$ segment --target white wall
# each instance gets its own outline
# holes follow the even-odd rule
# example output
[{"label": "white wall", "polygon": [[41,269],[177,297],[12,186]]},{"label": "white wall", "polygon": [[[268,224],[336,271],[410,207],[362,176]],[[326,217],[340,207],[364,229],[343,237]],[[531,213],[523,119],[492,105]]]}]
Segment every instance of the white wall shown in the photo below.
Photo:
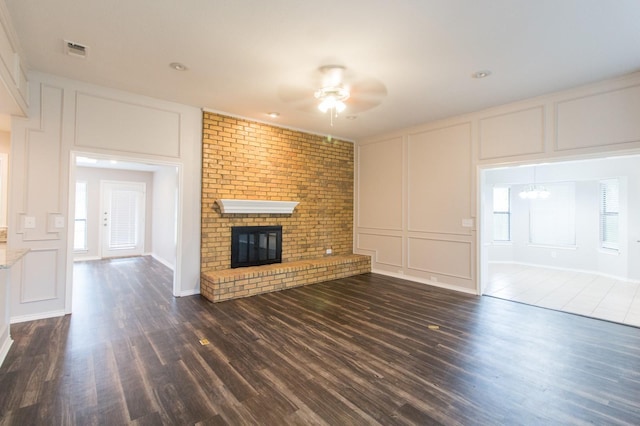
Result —
[{"label": "white wall", "polygon": [[11,136],[10,132],[0,131],[0,228],[6,228],[7,224],[8,202],[8,168],[9,170],[8,162],[10,151]]},{"label": "white wall", "polygon": [[153,239],[152,252],[153,256],[167,266],[174,269],[176,260],[176,200],[178,185],[178,177],[176,168],[164,167],[160,170],[153,173],[153,201],[152,210],[153,214],[152,231]]},{"label": "white wall", "polygon": [[[38,73],[30,73],[30,102],[28,119],[12,118],[12,136],[8,242],[15,248],[30,248],[30,253],[25,257],[12,289],[12,321],[23,321],[68,313],[71,309],[72,247],[68,230],[72,224],[68,207],[73,200],[75,177],[71,175],[70,161],[75,153],[92,153],[122,157],[143,162],[154,162],[178,167],[180,199],[178,213],[178,234],[174,289],[174,295],[194,294],[199,291],[201,144],[202,115],[199,109]],[[62,229],[54,227],[56,215],[65,218],[67,226]],[[24,217],[35,218],[36,228],[24,228]]]},{"label": "white wall", "polygon": [[78,166],[75,171],[75,180],[87,182],[87,250],[82,252],[74,252],[74,260],[91,259],[99,259],[101,254],[100,245],[100,234],[102,228],[100,207],[101,203],[100,180],[146,183],[145,217],[145,236],[144,247],[145,253],[150,253],[152,248],[153,195],[154,191],[153,183],[155,178],[151,172],[85,167]]},{"label": "white wall", "polygon": [[[517,194],[526,184],[533,183],[533,167],[520,167],[489,170],[485,172],[485,185],[483,189],[485,198],[486,232],[492,236],[491,206],[492,188],[496,186],[511,187],[512,227],[512,241],[508,243],[489,243],[488,260],[514,262],[593,272],[624,278],[639,279],[634,268],[629,263],[629,252],[633,253],[637,242],[628,238],[630,229],[637,230],[640,226],[640,204],[628,202],[637,192],[629,192],[629,187],[636,191],[640,186],[640,157],[629,156],[541,165],[535,167],[536,173],[535,182],[547,185],[556,182],[575,182],[576,198],[576,244],[572,247],[541,247],[529,243],[529,203],[534,202],[544,203],[546,200],[534,201],[522,200]],[[616,252],[599,249],[599,181],[617,177],[620,181],[620,199],[621,203],[620,224],[620,250]]]},{"label": "white wall", "polygon": [[[487,253],[487,238],[476,224],[486,219],[478,205],[488,201],[480,193],[480,171],[485,168],[508,165],[604,156],[640,152],[640,72],[631,75],[423,125],[359,141],[356,148],[354,238],[354,252],[372,254],[372,269],[377,272],[468,292],[480,293],[480,277],[486,271]],[[640,262],[640,244],[628,246],[630,272]],[[629,226],[629,240],[640,240],[640,225]],[[637,197],[631,196],[628,202],[635,203]]]}]

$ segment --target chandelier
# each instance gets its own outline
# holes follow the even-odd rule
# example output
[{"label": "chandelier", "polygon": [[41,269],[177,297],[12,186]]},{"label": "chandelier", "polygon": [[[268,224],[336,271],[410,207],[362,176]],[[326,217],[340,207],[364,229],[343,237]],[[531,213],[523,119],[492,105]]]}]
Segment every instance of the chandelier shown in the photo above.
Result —
[{"label": "chandelier", "polygon": [[549,197],[550,193],[545,186],[537,184],[536,173],[538,167],[534,166],[533,171],[533,183],[526,186],[519,194],[520,198],[525,199],[545,199]]},{"label": "chandelier", "polygon": [[549,197],[550,193],[543,185],[531,184],[522,190],[519,194],[520,198],[525,199],[544,199]]}]

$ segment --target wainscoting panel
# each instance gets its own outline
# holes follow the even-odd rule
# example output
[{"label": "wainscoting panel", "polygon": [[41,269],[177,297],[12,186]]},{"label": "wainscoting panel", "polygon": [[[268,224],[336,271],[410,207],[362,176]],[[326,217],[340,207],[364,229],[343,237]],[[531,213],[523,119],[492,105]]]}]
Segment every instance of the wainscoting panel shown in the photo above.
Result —
[{"label": "wainscoting panel", "polygon": [[629,87],[566,100],[556,103],[556,150],[568,150],[601,146],[618,145],[640,142],[640,84]]},{"label": "wainscoting panel", "polygon": [[462,227],[462,220],[471,217],[471,126],[469,122],[453,126],[408,135],[408,231],[415,231],[469,235],[469,228]]},{"label": "wainscoting panel", "polygon": [[358,147],[358,182],[359,188],[357,201],[358,205],[357,226],[367,228],[394,230],[402,230],[402,201],[403,147],[401,138],[395,138]]},{"label": "wainscoting panel", "polygon": [[21,284],[20,303],[24,303],[39,302],[58,298],[57,268],[58,262],[58,249],[34,249],[25,256],[23,260],[23,265],[22,274],[24,278]]},{"label": "wainscoting panel", "polygon": [[544,152],[544,106],[538,106],[533,108],[487,117],[479,120],[479,159],[494,159],[513,156],[540,153]]},{"label": "wainscoting panel", "polygon": [[175,142],[180,140],[180,113],[161,109],[141,104],[136,104],[78,92],[76,96],[76,126],[75,145],[79,147],[85,147],[106,149],[132,153],[157,155],[177,158],[180,157],[180,144]]},{"label": "wainscoting panel", "polygon": [[440,239],[425,237],[408,237],[408,268],[412,270],[441,275],[466,280],[471,280],[471,273],[472,249],[470,241],[457,241]]},{"label": "wainscoting panel", "polygon": [[[22,177],[22,187],[27,189],[20,194],[22,207],[25,216],[31,216],[35,218],[35,228],[24,229],[23,216],[15,229],[21,232],[23,241],[34,241],[59,239],[59,233],[50,233],[47,225],[49,221],[48,215],[43,214],[39,215],[35,212],[46,212],[57,213],[61,211],[60,199],[61,183],[61,168],[67,165],[66,159],[61,157],[61,139],[63,92],[61,88],[46,85],[42,85],[40,100],[43,112],[37,128],[30,128],[25,133],[24,151]],[[46,191],[42,190],[42,181],[47,182]],[[21,149],[16,145],[15,150]]]},{"label": "wainscoting panel", "polygon": [[402,268],[402,237],[400,236],[373,234],[359,232],[357,236],[356,247],[358,250],[362,250],[372,254],[372,268],[376,269],[383,265],[393,267],[395,269]]}]

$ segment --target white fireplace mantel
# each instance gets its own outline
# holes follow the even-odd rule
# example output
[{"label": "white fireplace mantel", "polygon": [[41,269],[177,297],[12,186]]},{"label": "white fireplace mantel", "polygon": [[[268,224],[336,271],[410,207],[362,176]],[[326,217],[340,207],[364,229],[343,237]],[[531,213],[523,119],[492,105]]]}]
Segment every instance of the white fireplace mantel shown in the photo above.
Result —
[{"label": "white fireplace mantel", "polygon": [[294,209],[300,203],[295,201],[282,201],[260,200],[219,199],[215,201],[219,204],[222,214],[240,213],[257,214],[292,214]]}]

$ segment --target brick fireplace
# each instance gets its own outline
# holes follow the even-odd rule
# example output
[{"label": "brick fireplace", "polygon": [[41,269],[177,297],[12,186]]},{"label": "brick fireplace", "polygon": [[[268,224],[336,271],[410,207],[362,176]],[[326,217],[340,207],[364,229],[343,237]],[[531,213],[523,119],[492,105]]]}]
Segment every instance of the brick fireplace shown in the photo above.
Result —
[{"label": "brick fireplace", "polygon": [[[354,152],[352,143],[291,130],[204,111],[203,127],[202,216],[201,272],[228,270],[231,264],[231,228],[235,226],[266,226],[276,223],[282,226],[282,263],[305,261],[326,257],[326,250],[331,249],[334,256],[351,255],[353,246],[353,194]],[[295,200],[299,203],[292,214],[223,214],[217,203],[219,199],[270,200]]]}]

